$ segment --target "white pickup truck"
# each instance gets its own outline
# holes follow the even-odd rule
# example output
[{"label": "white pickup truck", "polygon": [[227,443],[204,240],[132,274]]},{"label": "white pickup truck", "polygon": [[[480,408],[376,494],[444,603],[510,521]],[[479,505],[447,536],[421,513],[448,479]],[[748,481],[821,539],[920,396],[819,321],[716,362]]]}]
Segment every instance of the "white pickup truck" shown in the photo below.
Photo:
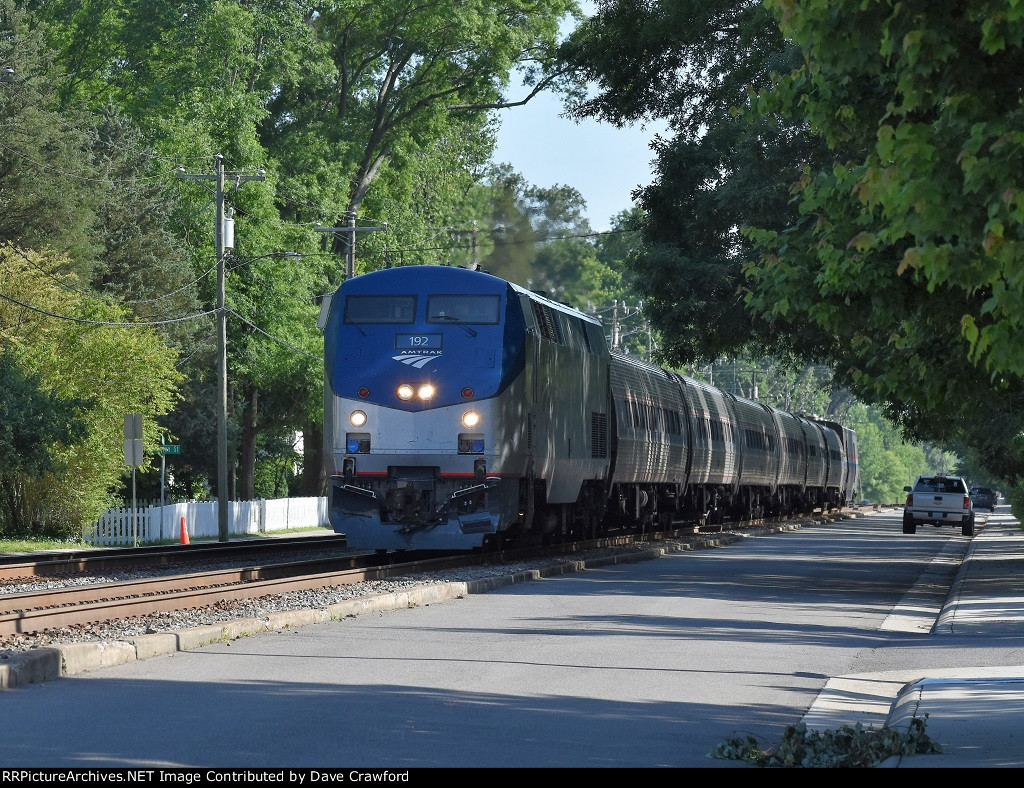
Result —
[{"label": "white pickup truck", "polygon": [[912,488],[908,486],[903,489],[908,493],[903,514],[903,534],[914,534],[918,524],[929,523],[938,526],[949,524],[961,526],[963,535],[974,535],[975,517],[973,504],[965,480],[961,477],[937,475],[939,476],[919,476]]}]

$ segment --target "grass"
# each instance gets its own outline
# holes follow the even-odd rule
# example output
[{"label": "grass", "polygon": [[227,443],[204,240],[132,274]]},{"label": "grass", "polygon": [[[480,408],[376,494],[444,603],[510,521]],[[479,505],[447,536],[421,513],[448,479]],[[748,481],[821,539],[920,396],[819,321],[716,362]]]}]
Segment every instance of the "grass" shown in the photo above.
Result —
[{"label": "grass", "polygon": [[[50,550],[77,550],[101,548],[102,546],[81,541],[40,539],[0,539],[0,554],[29,553]],[[248,538],[276,538],[276,534],[322,533],[327,534],[334,533],[330,528],[313,527],[289,529],[286,531],[246,535],[236,535],[235,539]],[[167,546],[179,544],[178,539],[167,539],[141,543],[140,546]],[[190,537],[190,543],[217,541],[217,537]]]},{"label": "grass", "polygon": [[0,539],[0,554],[28,552],[35,552],[47,550],[79,550],[90,546],[80,541],[39,540],[19,539]]}]

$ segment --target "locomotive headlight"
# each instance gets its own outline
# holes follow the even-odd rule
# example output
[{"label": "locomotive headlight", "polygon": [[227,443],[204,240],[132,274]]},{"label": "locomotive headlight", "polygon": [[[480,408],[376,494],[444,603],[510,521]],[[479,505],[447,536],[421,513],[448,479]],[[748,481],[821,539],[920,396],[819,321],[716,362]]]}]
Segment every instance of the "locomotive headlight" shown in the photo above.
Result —
[{"label": "locomotive headlight", "polygon": [[362,410],[355,410],[350,415],[350,422],[353,426],[358,428],[364,426],[367,421],[367,415]]},{"label": "locomotive headlight", "polygon": [[417,393],[419,398],[424,401],[431,400],[437,391],[433,385],[428,383],[420,386]]},{"label": "locomotive headlight", "polygon": [[480,421],[480,414],[471,410],[464,413],[462,417],[462,422],[465,427],[472,428],[478,425]]},{"label": "locomotive headlight", "polygon": [[412,386],[408,384],[400,384],[396,390],[396,394],[401,400],[406,401],[410,400],[414,394],[414,390]]}]

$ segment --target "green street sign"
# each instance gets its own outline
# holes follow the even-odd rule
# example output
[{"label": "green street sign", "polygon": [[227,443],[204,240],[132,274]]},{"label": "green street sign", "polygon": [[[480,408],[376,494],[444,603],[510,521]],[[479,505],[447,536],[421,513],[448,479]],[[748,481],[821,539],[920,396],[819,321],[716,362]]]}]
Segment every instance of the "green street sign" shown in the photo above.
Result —
[{"label": "green street sign", "polygon": [[163,445],[159,447],[158,452],[166,455],[170,454],[179,455],[181,454],[181,445]]}]

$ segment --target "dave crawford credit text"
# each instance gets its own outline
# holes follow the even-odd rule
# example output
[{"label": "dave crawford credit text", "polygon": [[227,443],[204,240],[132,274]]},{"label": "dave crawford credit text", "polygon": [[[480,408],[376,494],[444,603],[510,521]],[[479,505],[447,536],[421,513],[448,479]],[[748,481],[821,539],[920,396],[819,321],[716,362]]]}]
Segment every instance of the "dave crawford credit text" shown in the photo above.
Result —
[{"label": "dave crawford credit text", "polygon": [[280,769],[270,770],[248,769],[6,769],[0,769],[0,783],[105,783],[164,782],[190,785],[202,782],[221,783],[288,783],[298,785],[340,783],[393,783],[410,781],[410,771],[322,769]]}]

